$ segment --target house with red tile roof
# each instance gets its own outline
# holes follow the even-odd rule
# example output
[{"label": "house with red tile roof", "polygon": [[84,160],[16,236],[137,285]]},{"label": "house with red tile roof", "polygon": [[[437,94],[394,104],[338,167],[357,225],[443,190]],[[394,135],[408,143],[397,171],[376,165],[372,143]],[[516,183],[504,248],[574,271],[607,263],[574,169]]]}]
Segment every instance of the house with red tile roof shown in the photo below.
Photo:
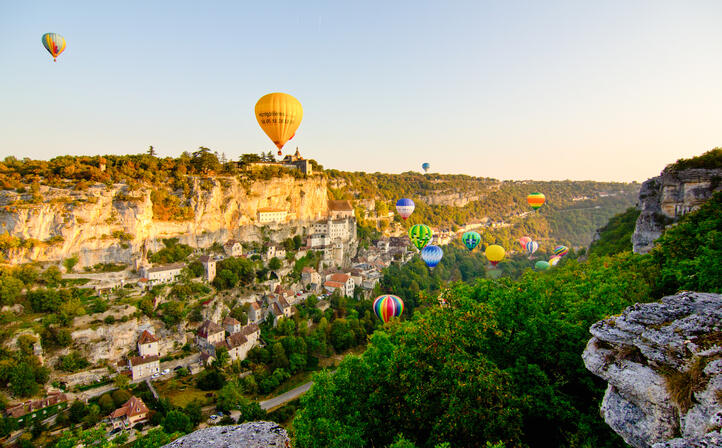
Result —
[{"label": "house with red tile roof", "polygon": [[123,405],[110,414],[109,418],[113,428],[121,428],[125,429],[133,427],[134,425],[148,421],[149,415],[149,409],[141,399],[132,395],[131,398]]}]

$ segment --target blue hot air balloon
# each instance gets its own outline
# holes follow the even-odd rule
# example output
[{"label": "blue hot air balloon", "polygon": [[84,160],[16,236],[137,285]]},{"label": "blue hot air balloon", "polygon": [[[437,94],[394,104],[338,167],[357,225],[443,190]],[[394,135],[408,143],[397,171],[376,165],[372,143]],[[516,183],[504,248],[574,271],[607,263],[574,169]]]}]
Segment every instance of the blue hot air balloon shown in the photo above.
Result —
[{"label": "blue hot air balloon", "polygon": [[428,267],[431,268],[435,267],[441,260],[443,256],[443,250],[439,246],[433,245],[428,245],[422,249],[421,253],[421,257]]},{"label": "blue hot air balloon", "polygon": [[405,220],[412,214],[415,208],[414,202],[411,199],[403,198],[397,201],[396,206],[397,211],[401,217]]},{"label": "blue hot air balloon", "polygon": [[462,240],[464,244],[470,251],[474,249],[480,242],[481,238],[480,234],[474,231],[467,231],[462,236]]},{"label": "blue hot air balloon", "polygon": [[427,162],[426,162],[422,164],[422,169],[427,173],[430,168],[430,164]]}]

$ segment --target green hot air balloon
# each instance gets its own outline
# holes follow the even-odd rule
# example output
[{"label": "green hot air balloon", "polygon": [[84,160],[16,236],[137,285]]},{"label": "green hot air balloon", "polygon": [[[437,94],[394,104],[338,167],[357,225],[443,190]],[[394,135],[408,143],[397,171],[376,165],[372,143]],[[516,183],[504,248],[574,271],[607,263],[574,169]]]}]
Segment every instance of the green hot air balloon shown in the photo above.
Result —
[{"label": "green hot air balloon", "polygon": [[480,234],[474,231],[467,231],[462,236],[462,240],[465,246],[471,251],[481,242],[481,238]]},{"label": "green hot air balloon", "polygon": [[409,229],[409,237],[411,241],[417,249],[421,250],[430,243],[433,236],[433,232],[427,225],[421,224],[416,224]]},{"label": "green hot air balloon", "polygon": [[550,264],[546,261],[540,260],[535,263],[535,269],[541,271],[546,270],[550,268]]}]

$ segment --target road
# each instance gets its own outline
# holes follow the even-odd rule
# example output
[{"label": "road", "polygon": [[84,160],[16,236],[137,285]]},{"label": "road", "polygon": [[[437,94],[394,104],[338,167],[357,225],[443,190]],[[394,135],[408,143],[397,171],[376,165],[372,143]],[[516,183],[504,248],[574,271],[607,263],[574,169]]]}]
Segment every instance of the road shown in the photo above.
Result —
[{"label": "road", "polygon": [[308,391],[313,384],[313,382],[311,381],[282,394],[267,400],[260,402],[260,407],[264,410],[269,410],[279,406],[293,400],[297,398],[303,394]]}]

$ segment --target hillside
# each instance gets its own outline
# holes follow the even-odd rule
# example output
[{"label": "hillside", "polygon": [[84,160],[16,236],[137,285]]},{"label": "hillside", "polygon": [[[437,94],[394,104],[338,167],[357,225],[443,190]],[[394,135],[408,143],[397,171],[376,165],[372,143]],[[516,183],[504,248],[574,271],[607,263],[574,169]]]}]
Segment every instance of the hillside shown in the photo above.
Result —
[{"label": "hillside", "polygon": [[[697,210],[686,215],[658,241],[658,246],[648,255],[636,255],[627,251],[614,255],[596,255],[583,262],[569,260],[544,273],[528,271],[518,280],[469,279],[466,283],[454,284],[443,292],[448,306],[436,305],[438,270],[430,274],[412,263],[402,267],[419,287],[418,300],[429,303],[409,320],[386,325],[384,332],[375,332],[368,349],[361,357],[347,357],[335,373],[327,372],[315,376],[315,385],[302,400],[303,407],[294,421],[297,447],[387,446],[402,436],[406,447],[432,447],[445,441],[454,446],[484,447],[493,444],[509,447],[623,447],[625,443],[600,421],[598,408],[606,385],[586,370],[580,356],[589,338],[588,329],[593,323],[636,303],[649,302],[682,289],[719,293],[722,283],[721,193],[717,193]],[[682,367],[672,367],[663,378],[686,378]],[[621,357],[633,359],[634,353],[624,352]],[[713,350],[720,342],[709,339]],[[707,374],[697,371],[703,383]],[[625,239],[627,230],[619,233]]]},{"label": "hillside", "polygon": [[[423,174],[411,172],[399,174],[355,173],[326,170],[330,192],[333,197],[355,200],[358,208],[357,218],[386,232],[422,223],[438,228],[457,229],[474,223],[496,224],[493,234],[501,241],[510,241],[529,234],[540,240],[548,239],[558,244],[565,244],[575,247],[586,247],[591,241],[595,230],[603,225],[614,215],[635,204],[639,185],[634,184],[581,181],[504,181],[460,175]],[[409,219],[403,223],[396,215],[388,217],[398,198],[408,197],[415,201],[416,209]],[[526,201],[527,194],[535,191],[543,192],[546,196],[546,203],[538,213],[532,213]]]}]

